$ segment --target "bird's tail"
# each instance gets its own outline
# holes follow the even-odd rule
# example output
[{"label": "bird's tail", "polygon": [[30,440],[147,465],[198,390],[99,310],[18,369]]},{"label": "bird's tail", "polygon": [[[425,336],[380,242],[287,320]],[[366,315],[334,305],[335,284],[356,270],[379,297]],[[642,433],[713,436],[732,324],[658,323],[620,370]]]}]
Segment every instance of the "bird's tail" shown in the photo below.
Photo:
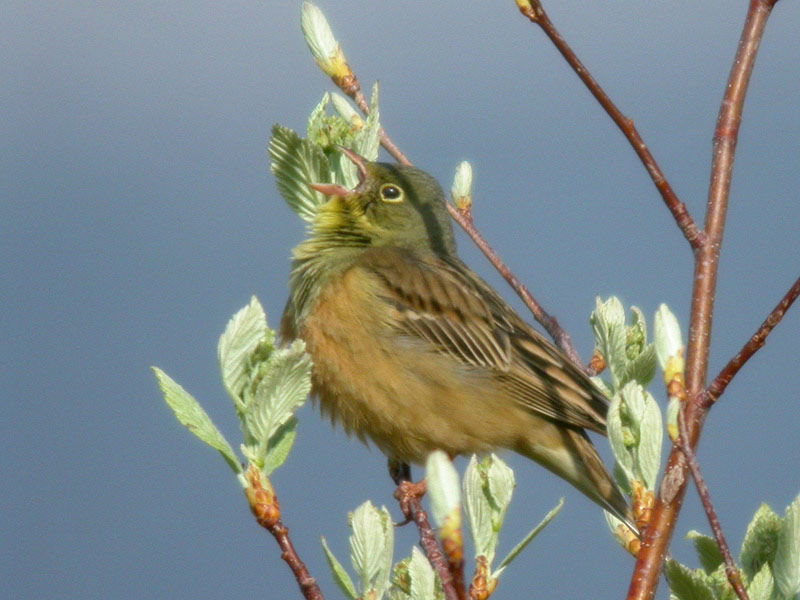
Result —
[{"label": "bird's tail", "polygon": [[540,443],[532,444],[524,444],[516,450],[549,470],[570,483],[597,504],[614,515],[623,522],[638,536],[638,532],[632,511],[610,475],[584,430],[560,428],[561,442],[557,447],[543,447]]}]

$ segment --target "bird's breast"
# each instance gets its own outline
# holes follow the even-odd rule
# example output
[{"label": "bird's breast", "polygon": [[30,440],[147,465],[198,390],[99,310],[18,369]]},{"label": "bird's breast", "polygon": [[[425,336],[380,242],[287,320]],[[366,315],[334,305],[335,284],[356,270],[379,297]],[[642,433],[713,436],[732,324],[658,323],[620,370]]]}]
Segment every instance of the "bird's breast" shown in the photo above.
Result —
[{"label": "bird's breast", "polygon": [[298,330],[298,336],[305,341],[313,362],[313,394],[319,398],[321,409],[349,433],[355,433],[362,439],[371,438],[386,455],[409,462],[421,462],[433,449],[441,449],[453,455],[512,446],[519,435],[515,423],[522,425],[519,408],[501,398],[495,381],[483,370],[466,367],[422,340],[401,334],[395,322],[399,317],[395,308],[383,299],[380,281],[368,271],[355,267],[329,279],[316,296]]}]

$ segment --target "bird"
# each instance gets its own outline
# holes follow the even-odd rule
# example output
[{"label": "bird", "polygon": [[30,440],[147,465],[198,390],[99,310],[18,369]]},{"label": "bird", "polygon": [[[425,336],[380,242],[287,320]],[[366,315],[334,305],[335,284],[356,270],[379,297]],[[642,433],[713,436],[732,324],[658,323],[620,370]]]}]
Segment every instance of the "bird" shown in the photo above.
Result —
[{"label": "bird", "polygon": [[331,420],[364,441],[371,440],[392,462],[421,464],[434,449],[452,456],[509,449],[527,457],[573,485],[588,498],[634,528],[630,510],[588,436],[587,431],[606,435],[607,398],[573,362],[524,320],[494,290],[459,258],[443,191],[435,178],[417,167],[368,161],[350,149],[338,148],[357,167],[358,183],[353,190],[334,183],[309,183],[310,187],[323,194],[326,200],[318,206],[307,238],[293,249],[288,300],[281,320],[280,338],[285,342],[302,339],[313,362],[311,395]]}]

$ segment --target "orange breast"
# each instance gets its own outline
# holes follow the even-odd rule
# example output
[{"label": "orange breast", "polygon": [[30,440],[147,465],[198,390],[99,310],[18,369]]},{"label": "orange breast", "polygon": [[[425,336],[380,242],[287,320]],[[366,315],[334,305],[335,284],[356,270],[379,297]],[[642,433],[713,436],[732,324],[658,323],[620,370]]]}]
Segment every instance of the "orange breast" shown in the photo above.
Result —
[{"label": "orange breast", "polygon": [[439,353],[422,340],[399,334],[393,324],[398,317],[393,307],[380,298],[380,282],[364,270],[355,267],[328,281],[315,302],[299,333],[314,361],[314,393],[319,397],[322,411],[362,439],[370,438],[389,456],[408,462],[421,462],[433,449],[442,449],[452,455],[513,446],[530,424],[527,420],[528,414],[507,398],[488,372],[463,365],[451,357]]}]

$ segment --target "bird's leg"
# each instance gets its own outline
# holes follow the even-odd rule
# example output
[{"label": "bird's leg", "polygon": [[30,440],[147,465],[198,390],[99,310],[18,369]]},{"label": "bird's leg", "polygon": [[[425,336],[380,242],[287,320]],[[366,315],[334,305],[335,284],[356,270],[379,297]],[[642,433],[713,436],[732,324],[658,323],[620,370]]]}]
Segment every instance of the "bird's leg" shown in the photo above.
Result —
[{"label": "bird's leg", "polygon": [[409,464],[392,458],[387,458],[387,465],[390,476],[396,485],[399,486],[403,481],[410,482],[411,480],[411,470]]},{"label": "bird's leg", "polygon": [[388,467],[390,475],[397,486],[393,496],[399,501],[401,509],[405,517],[404,521],[396,524],[397,527],[405,525],[411,521],[413,517],[413,513],[411,505],[412,501],[420,499],[426,492],[426,484],[425,480],[415,483],[411,481],[411,473],[410,464],[390,458],[388,460]]}]

